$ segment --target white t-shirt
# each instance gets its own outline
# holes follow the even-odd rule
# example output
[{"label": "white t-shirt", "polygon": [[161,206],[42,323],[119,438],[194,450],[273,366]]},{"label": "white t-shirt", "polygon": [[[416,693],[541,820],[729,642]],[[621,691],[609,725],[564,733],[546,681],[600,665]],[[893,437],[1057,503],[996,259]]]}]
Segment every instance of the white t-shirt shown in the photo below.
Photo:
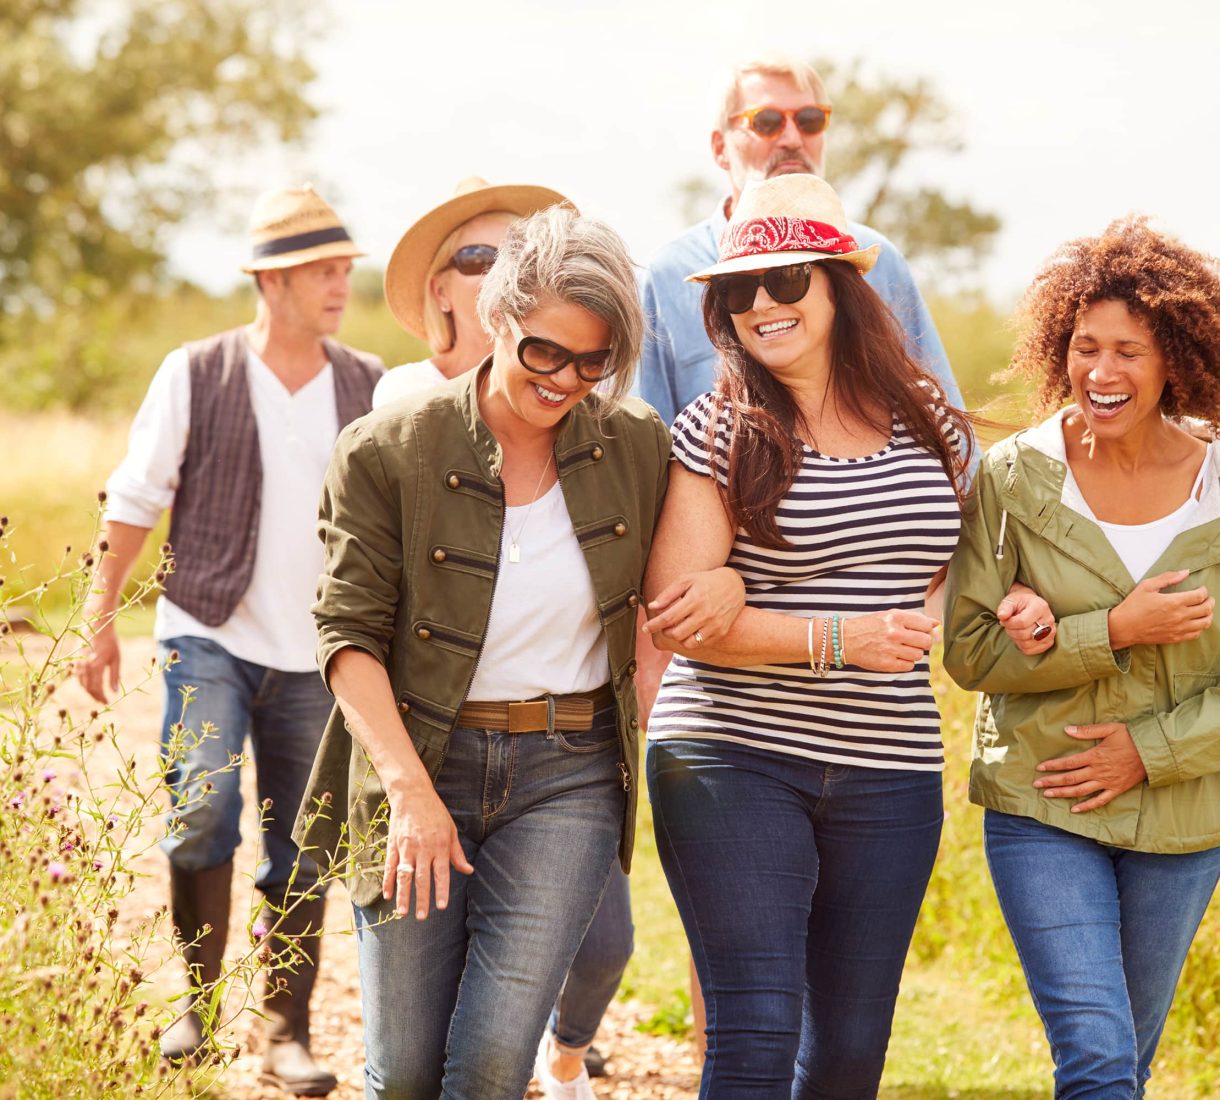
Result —
[{"label": "white t-shirt", "polygon": [[404,364],[389,370],[377,381],[372,398],[372,407],[377,408],[409,395],[429,389],[449,379],[437,368],[431,359],[418,362]]},{"label": "white t-shirt", "polygon": [[[258,433],[262,475],[257,551],[250,585],[229,620],[216,627],[205,625],[164,596],[157,603],[154,635],[160,640],[184,635],[211,639],[237,658],[282,671],[301,672],[316,670],[316,632],[310,610],[323,566],[323,548],[316,534],[318,499],[339,426],[331,364],[293,394],[252,350],[247,349],[247,380]],[[164,359],[132,424],[127,454],[107,483],[106,519],[142,527],[153,527],[174,499],[190,430],[190,376],[187,352],[179,347]]]},{"label": "white t-shirt", "polygon": [[[587,563],[575,535],[559,482],[533,504],[506,508],[500,551],[500,563],[483,650],[468,696],[469,701],[525,700],[548,693],[561,694],[594,690],[609,681],[608,653]],[[510,545],[516,540],[520,561],[510,561]]]},{"label": "white t-shirt", "polygon": [[1208,449],[1187,499],[1173,513],[1148,523],[1132,525],[1118,524],[1099,520],[1085,502],[1069,466],[1067,474],[1088,517],[1096,522],[1136,583],[1141,581],[1177,535],[1190,526],[1192,517],[1199,507],[1199,493],[1205,473],[1211,466],[1215,441],[1208,444]]}]

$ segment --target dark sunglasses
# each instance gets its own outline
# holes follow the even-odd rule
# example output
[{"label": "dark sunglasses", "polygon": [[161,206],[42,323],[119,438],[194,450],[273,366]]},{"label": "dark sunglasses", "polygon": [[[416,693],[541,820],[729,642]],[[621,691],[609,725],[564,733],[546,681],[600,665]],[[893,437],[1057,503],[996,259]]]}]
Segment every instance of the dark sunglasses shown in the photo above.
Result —
[{"label": "dark sunglasses", "polygon": [[574,364],[577,376],[583,381],[591,383],[599,382],[614,373],[610,363],[613,348],[578,354],[554,342],[535,336],[524,336],[518,324],[511,318],[507,318],[510,327],[518,337],[517,354],[520,363],[530,372],[541,375],[555,375],[570,363]]},{"label": "dark sunglasses", "polygon": [[467,276],[480,276],[486,274],[494,264],[498,254],[497,247],[484,244],[472,244],[457,249],[450,261],[441,270],[454,268],[461,274]]},{"label": "dark sunglasses", "polygon": [[770,268],[761,274],[734,274],[713,276],[710,281],[711,289],[717,300],[730,314],[740,314],[749,311],[753,307],[759,285],[763,286],[773,301],[782,304],[792,304],[802,299],[808,291],[810,285],[813,261],[799,264]]},{"label": "dark sunglasses", "polygon": [[770,139],[777,137],[784,129],[787,119],[791,118],[801,133],[806,136],[812,136],[823,132],[828,125],[831,107],[827,105],[813,105],[794,110],[784,110],[767,106],[737,113],[729,118],[730,125],[738,119],[744,119],[747,126],[757,135]]}]

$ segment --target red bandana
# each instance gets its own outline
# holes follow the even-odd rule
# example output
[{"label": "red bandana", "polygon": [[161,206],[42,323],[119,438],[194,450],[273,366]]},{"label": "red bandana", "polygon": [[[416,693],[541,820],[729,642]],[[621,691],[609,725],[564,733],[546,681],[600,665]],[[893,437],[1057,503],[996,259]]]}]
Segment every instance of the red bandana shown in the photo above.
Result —
[{"label": "red bandana", "polygon": [[852,236],[840,233],[833,225],[812,220],[784,216],[759,218],[729,225],[720,242],[720,262],[746,257],[779,252],[802,251],[813,251],[831,254],[847,254],[858,250],[858,244]]}]

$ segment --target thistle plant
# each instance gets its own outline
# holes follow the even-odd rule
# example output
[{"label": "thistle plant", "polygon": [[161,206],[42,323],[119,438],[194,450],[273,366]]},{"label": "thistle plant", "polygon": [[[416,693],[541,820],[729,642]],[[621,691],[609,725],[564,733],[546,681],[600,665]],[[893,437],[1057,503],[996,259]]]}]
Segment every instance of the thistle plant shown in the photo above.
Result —
[{"label": "thistle plant", "polygon": [[[77,654],[90,629],[83,616],[95,566],[107,549],[103,540],[76,558],[68,547],[49,577],[5,587],[20,567],[9,547],[9,520],[0,515],[0,1035],[0,1100],[95,1100],[100,1096],[168,1097],[206,1092],[220,1084],[225,1065],[238,1053],[233,1025],[244,1012],[256,1011],[252,990],[261,969],[294,970],[321,928],[289,937],[280,930],[286,914],[306,899],[290,889],[283,905],[250,902],[244,944],[232,945],[219,981],[166,998],[159,988],[181,988],[176,972],[182,957],[166,903],[137,916],[126,903],[142,879],[162,876],[165,861],[155,849],[178,814],[166,819],[165,777],[198,739],[216,735],[212,727],[190,725],[196,688],[182,689],[181,713],[155,760],[123,741],[115,711],[134,691],[157,690],[162,664],[155,658],[109,702],[85,708],[62,703]],[[209,1053],[184,1064],[162,1061],[157,1041],[168,1026],[188,1011],[200,1012]],[[152,598],[174,565],[168,544],[147,576],[134,581],[119,613]],[[325,865],[317,890],[346,874],[351,846],[344,841],[342,856]],[[320,800],[310,816],[327,817],[330,798]],[[225,770],[244,767],[245,756],[232,756]],[[201,776],[202,798],[209,797],[212,776]]]}]

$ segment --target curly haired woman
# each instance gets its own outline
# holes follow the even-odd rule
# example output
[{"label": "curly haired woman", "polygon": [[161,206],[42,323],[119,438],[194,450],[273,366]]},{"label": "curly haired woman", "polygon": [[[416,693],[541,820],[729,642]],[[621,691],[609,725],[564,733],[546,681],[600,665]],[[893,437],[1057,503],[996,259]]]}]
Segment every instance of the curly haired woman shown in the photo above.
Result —
[{"label": "curly haired woman", "polygon": [[[944,664],[959,685],[987,693],[976,726],[970,797],[985,807],[985,845],[993,881],[1055,1060],[1055,1096],[1067,1100],[1140,1100],[1185,958],[1220,876],[1220,633],[1213,627],[1214,589],[1220,585],[1220,460],[1209,434],[1184,418],[1220,422],[1220,263],[1150,229],[1144,220],[1129,219],[1063,247],[1037,276],[1024,304],[1029,326],[1014,355],[1012,371],[1039,379],[1042,408],[1073,401],[1039,425],[993,446],[984,460],[948,577]],[[1014,580],[1029,585],[1058,617],[1015,630],[1004,598]]]}]

